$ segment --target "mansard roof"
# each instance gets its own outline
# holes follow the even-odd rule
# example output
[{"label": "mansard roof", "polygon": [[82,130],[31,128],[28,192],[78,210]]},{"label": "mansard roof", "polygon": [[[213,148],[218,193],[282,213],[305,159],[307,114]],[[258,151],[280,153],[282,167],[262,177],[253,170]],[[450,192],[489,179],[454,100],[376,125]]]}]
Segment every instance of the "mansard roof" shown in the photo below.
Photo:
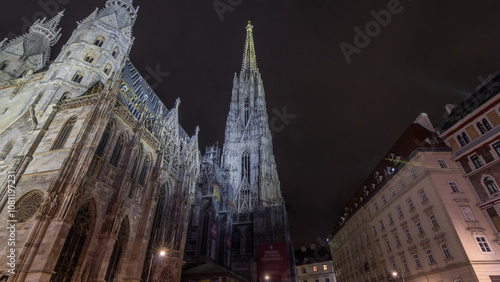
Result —
[{"label": "mansard roof", "polygon": [[334,233],[360,208],[374,195],[383,187],[388,180],[411,160],[416,153],[420,151],[449,151],[451,150],[441,139],[434,130],[430,130],[426,125],[427,117],[422,120],[421,115],[416,122],[412,123],[404,132],[385,155],[384,159],[382,159],[363,182],[342,210],[338,222],[334,228]]},{"label": "mansard roof", "polygon": [[448,116],[441,120],[438,126],[441,132],[445,132],[452,127],[461,120],[480,107],[500,92],[500,72],[497,72],[491,80],[487,81],[479,88],[473,93],[458,105],[454,107],[450,114],[444,113]]}]

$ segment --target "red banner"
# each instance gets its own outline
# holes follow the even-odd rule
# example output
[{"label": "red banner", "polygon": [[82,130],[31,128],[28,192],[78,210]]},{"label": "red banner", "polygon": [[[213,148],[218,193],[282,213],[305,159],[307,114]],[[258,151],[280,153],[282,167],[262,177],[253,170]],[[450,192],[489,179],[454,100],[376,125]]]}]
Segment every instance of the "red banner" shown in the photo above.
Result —
[{"label": "red banner", "polygon": [[287,248],[286,243],[275,243],[273,244],[262,244],[258,245],[257,250],[257,265],[258,269],[259,281],[289,281],[288,273],[289,273],[287,257]]}]

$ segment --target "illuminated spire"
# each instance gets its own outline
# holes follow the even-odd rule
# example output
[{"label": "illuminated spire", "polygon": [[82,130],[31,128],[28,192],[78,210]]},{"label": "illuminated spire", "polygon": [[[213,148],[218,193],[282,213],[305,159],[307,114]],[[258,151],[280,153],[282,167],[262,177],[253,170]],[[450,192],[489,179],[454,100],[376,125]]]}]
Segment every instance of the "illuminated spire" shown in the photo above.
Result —
[{"label": "illuminated spire", "polygon": [[253,34],[252,35],[253,26],[249,20],[247,27],[246,25],[247,35],[245,46],[244,57],[243,55],[242,71],[247,70],[257,71],[256,57],[254,45]]}]

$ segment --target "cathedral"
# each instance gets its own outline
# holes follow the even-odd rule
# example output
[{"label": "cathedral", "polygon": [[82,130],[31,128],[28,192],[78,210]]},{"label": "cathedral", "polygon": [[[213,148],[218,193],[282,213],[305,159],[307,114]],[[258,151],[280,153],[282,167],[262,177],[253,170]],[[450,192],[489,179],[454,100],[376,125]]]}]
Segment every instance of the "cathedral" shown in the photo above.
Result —
[{"label": "cathedral", "polygon": [[0,253],[6,254],[0,267],[0,280],[17,281],[180,281],[183,268],[209,262],[218,263],[250,281],[290,281],[294,279],[294,263],[286,210],[280,187],[273,152],[262,79],[257,66],[251,24],[247,25],[247,36],[241,73],[235,76],[222,153],[218,146],[208,147],[205,156],[201,155],[198,144],[199,129],[184,130],[179,123],[180,99],[168,109],[128,58],[134,39],[132,31],[138,12],[131,0],[107,0],[103,8],[99,8],[78,23],[76,29],[52,62],[49,53],[62,34],[59,26],[63,12],[50,19],[43,18],[35,22],[25,35],[0,42],[0,182],[0,237],[5,244],[0,245]]}]

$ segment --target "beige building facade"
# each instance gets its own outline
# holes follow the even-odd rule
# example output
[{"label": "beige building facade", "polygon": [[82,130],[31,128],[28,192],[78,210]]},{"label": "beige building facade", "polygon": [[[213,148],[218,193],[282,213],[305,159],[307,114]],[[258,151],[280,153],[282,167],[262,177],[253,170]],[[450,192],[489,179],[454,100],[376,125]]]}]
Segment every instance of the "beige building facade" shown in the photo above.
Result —
[{"label": "beige building facade", "polygon": [[342,215],[335,228],[330,242],[335,272],[338,281],[386,281],[390,279],[399,281],[440,281],[444,282],[473,281],[493,281],[488,277],[500,274],[497,260],[500,249],[491,239],[493,235],[488,229],[488,220],[476,205],[476,198],[466,179],[462,178],[462,172],[458,164],[451,160],[450,150],[438,136],[426,115],[422,114],[407,129],[365,181],[345,207]]}]

